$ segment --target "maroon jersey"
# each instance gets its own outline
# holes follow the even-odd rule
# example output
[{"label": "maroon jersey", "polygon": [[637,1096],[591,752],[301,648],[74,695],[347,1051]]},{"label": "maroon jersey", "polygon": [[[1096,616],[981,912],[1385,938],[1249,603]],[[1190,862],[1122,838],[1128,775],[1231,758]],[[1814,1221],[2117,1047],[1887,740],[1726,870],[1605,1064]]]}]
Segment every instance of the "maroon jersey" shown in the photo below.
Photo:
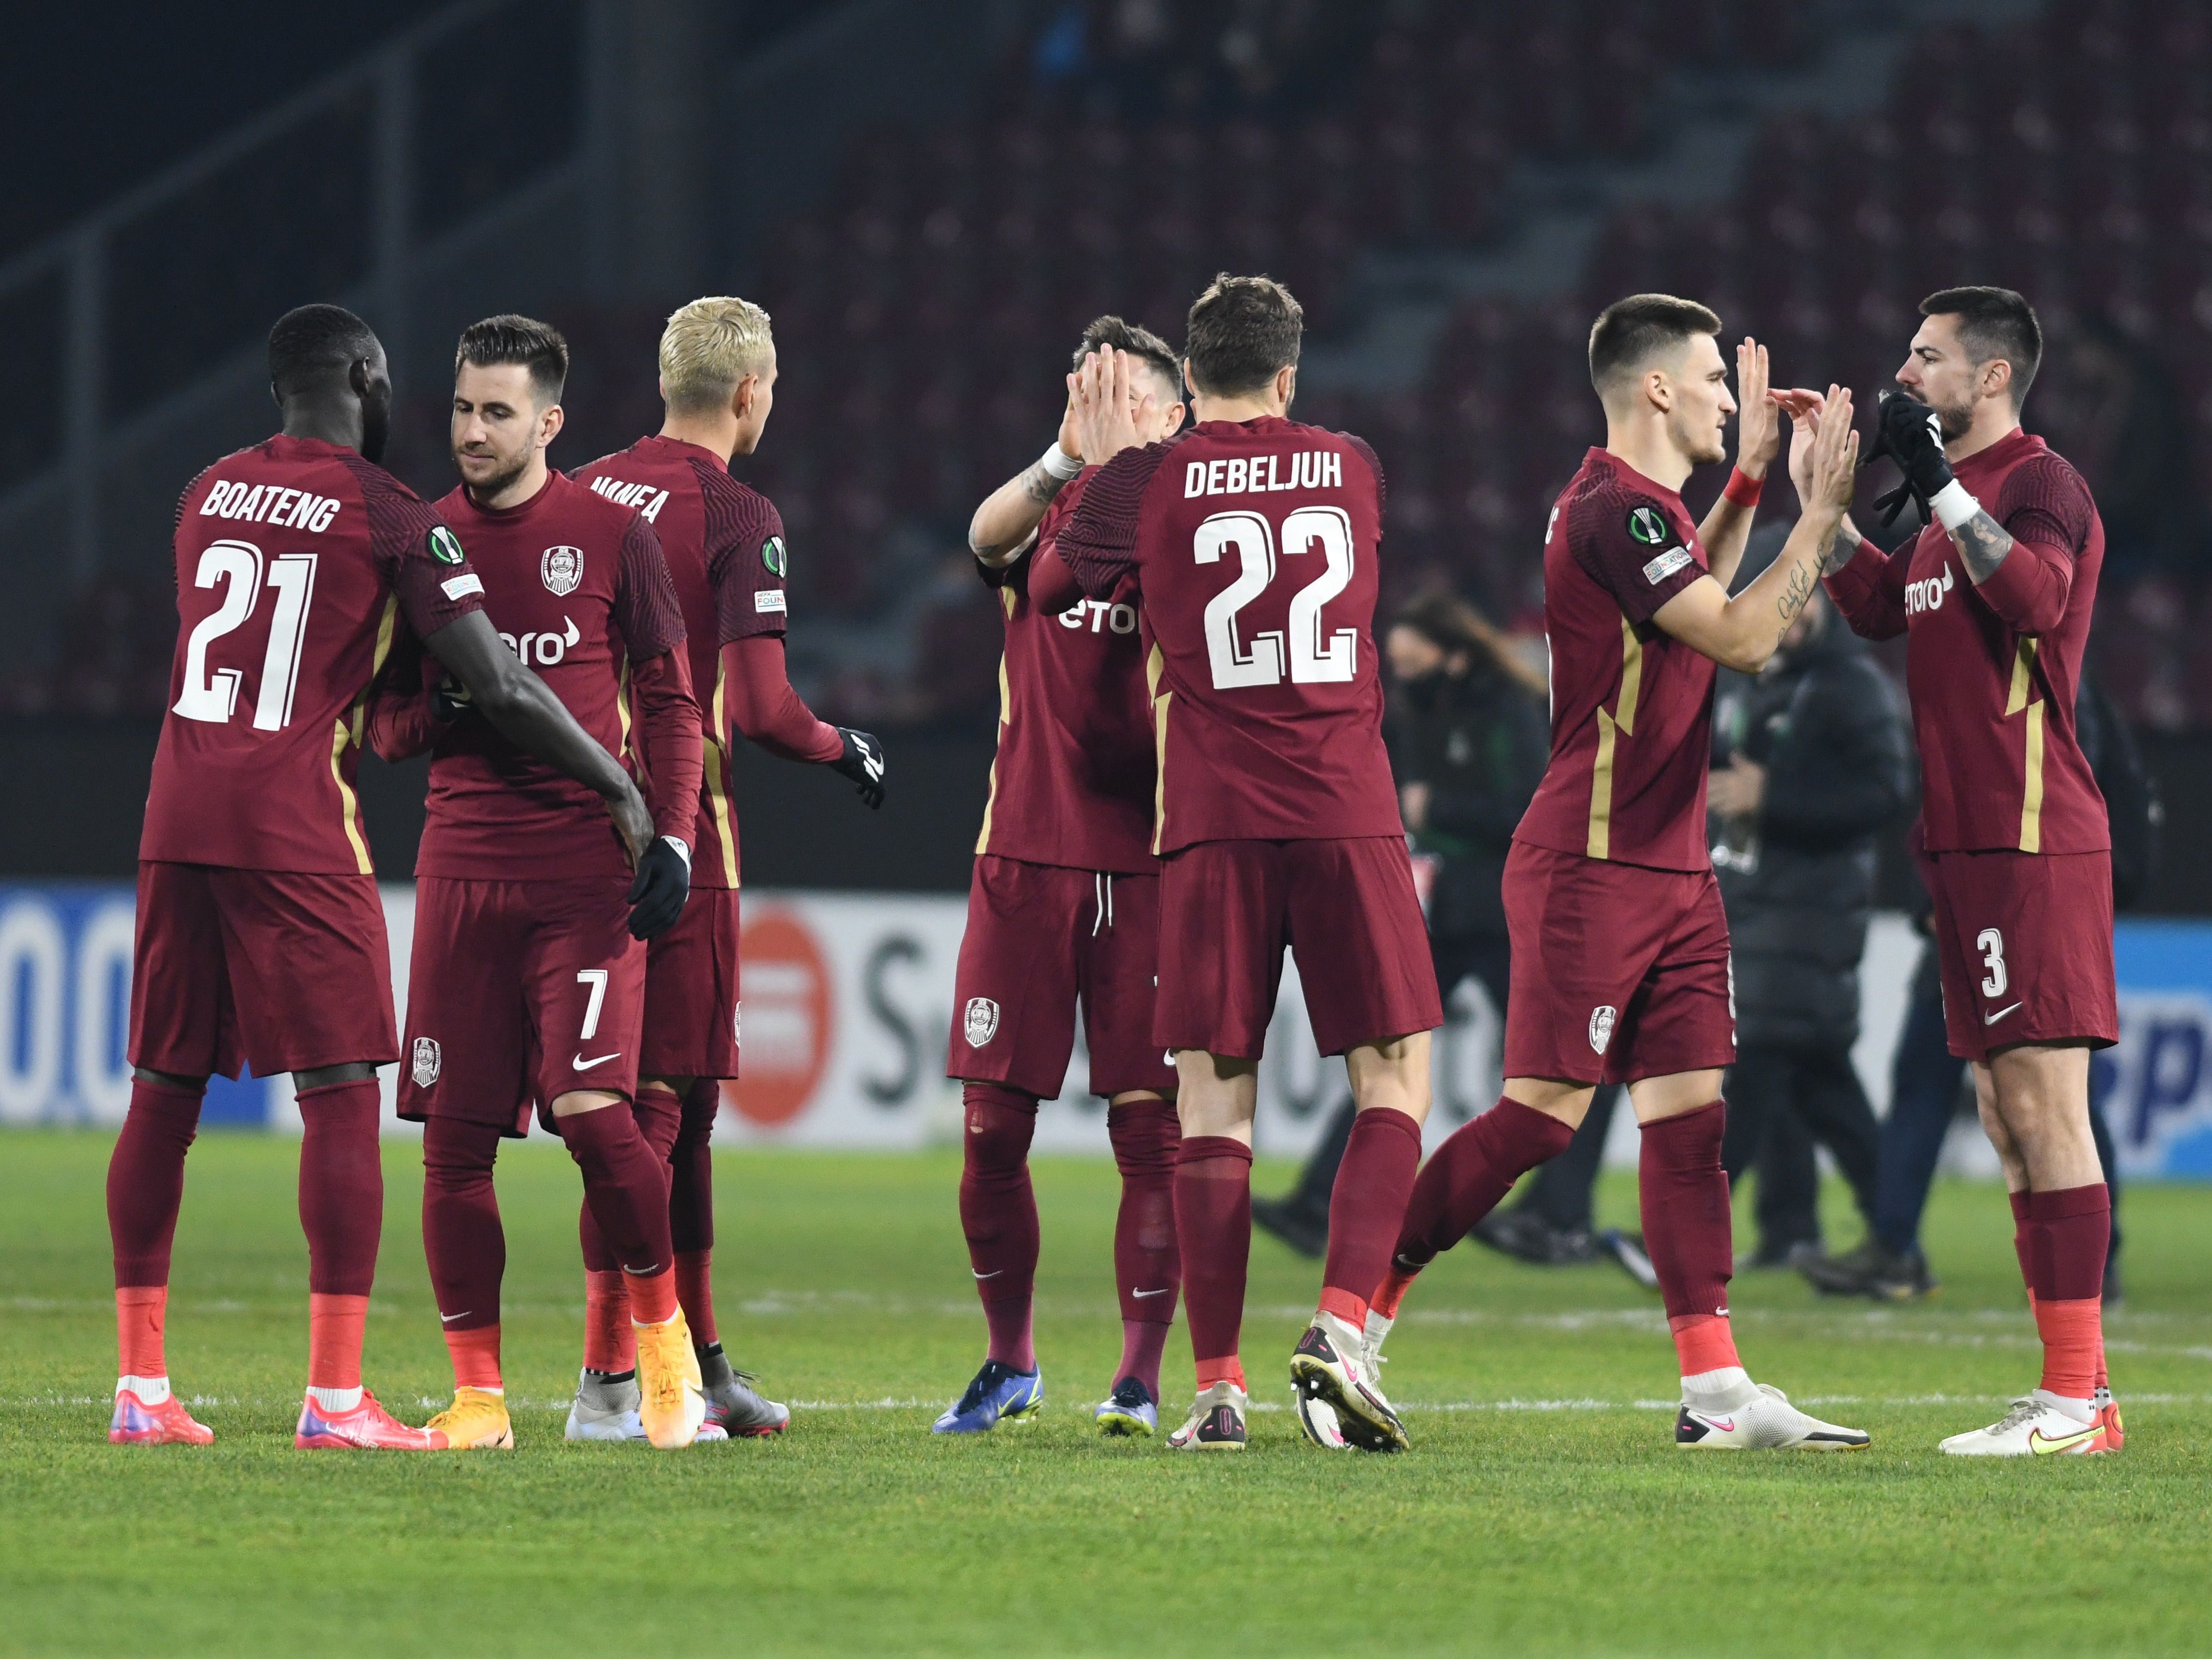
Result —
[{"label": "maroon jersey", "polygon": [[781,519],[767,498],[731,477],[726,463],[711,451],[677,440],[654,435],[576,471],[574,479],[618,505],[634,507],[658,535],[683,617],[691,684],[702,711],[702,787],[693,842],[693,886],[735,889],[739,884],[739,839],[735,811],[720,646],[733,639],[786,630],[786,560]]},{"label": "maroon jersey", "polygon": [[354,793],[367,695],[403,626],[422,638],[481,605],[482,581],[440,516],[396,479],[350,449],[313,439],[277,436],[215,463],[189,486],[179,501],[173,549],[180,629],[142,834],[141,860],[301,872],[367,874],[374,871]]},{"label": "maroon jersey", "polygon": [[982,567],[984,580],[998,589],[1006,625],[998,747],[976,854],[1094,872],[1151,875],[1158,867],[1150,850],[1157,778],[1152,726],[1133,590],[1126,581],[1112,599],[1080,601],[1054,617],[1042,608],[1030,586],[1041,559],[1052,550],[1097,470],[1088,469],[1063,488],[1039,524],[1034,549],[1004,568]]},{"label": "maroon jersey", "polygon": [[1546,775],[1516,832],[1515,840],[1560,852],[1672,871],[1711,871],[1705,816],[1716,665],[1652,623],[1656,610],[1707,573],[1708,559],[1680,497],[1602,450],[1594,448],[1556,503],[1548,523],[1544,556],[1544,609],[1551,665],[1552,748]]},{"label": "maroon jersey", "polygon": [[1121,452],[1098,473],[1057,539],[1057,554],[1091,598],[1113,600],[1134,577],[1160,778],[1153,849],[1164,854],[1200,842],[1231,839],[1329,839],[1402,835],[1395,788],[1380,731],[1382,697],[1371,633],[1384,489],[1380,465],[1364,441],[1274,416],[1243,422],[1206,422],[1161,443]]},{"label": "maroon jersey", "polygon": [[1856,633],[1880,639],[1908,633],[1907,678],[1923,769],[1924,842],[1929,852],[2010,848],[2027,853],[2074,854],[2109,848],[2106,806],[2079,744],[2074,716],[2083,650],[2089,630],[2105,538],[2087,483],[2039,437],[2018,430],[1954,466],[1955,477],[2015,541],[1994,576],[1978,586],[1970,581],[1950,538],[1937,523],[1887,557],[1868,544],[1826,585]]},{"label": "maroon jersey", "polygon": [[[474,562],[486,586],[486,609],[504,639],[562,700],[586,732],[638,772],[643,769],[633,748],[628,681],[633,666],[672,652],[685,640],[680,609],[653,527],[636,514],[554,471],[539,493],[521,506],[498,511],[479,507],[459,488],[440,502],[441,510],[480,547]],[[416,861],[417,876],[511,881],[623,876],[627,866],[605,805],[591,790],[514,747],[480,717],[457,721],[441,733],[432,755],[426,824]],[[697,807],[688,789],[682,802],[653,799],[657,829],[689,841]]]}]

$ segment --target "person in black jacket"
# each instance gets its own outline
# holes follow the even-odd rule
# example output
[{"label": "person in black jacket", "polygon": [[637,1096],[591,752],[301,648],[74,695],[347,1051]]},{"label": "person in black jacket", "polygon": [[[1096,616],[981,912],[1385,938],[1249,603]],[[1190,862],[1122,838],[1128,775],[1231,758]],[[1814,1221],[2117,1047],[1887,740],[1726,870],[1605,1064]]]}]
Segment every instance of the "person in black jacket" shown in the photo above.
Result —
[{"label": "person in black jacket", "polygon": [[[1893,1061],[1891,1113],[1881,1126],[1873,1222],[1865,1243],[1842,1256],[1802,1261],[1799,1270],[1825,1293],[1904,1301],[1925,1296],[1939,1287],[1919,1243],[1920,1222],[1944,1139],[1961,1103],[1966,1062],[1948,1051],[1933,946],[1924,945]],[[2076,690],[2075,727],[2108,814],[2115,910],[2124,910],[2139,900],[2156,867],[2164,812],[2131,735],[2108,696],[2084,673]],[[2105,1113],[2100,1068],[2092,1066],[2091,1129],[2113,1206],[2103,1293],[2106,1305],[2121,1300],[2119,1188],[2114,1146]],[[1929,905],[1923,890],[1915,907],[1915,924],[1926,933]]]},{"label": "person in black jacket", "polygon": [[[1446,997],[1470,975],[1481,981],[1502,1018],[1508,993],[1508,941],[1500,890],[1510,838],[1543,775],[1550,747],[1543,681],[1472,606],[1449,592],[1418,599],[1397,616],[1384,639],[1395,685],[1388,723],[1403,817],[1418,851],[1433,871],[1427,909],[1436,978]],[[1291,1194],[1253,1200],[1253,1221],[1304,1254],[1318,1256],[1326,1246],[1329,1193],[1354,1114],[1345,1100]],[[1588,1237],[1588,1182],[1581,1182],[1581,1231]],[[1601,1094],[1598,1104],[1607,1109],[1615,1090]],[[1554,1164],[1576,1157],[1573,1147]],[[1595,1135],[1601,1150],[1603,1124]]]},{"label": "person in black jacket", "polygon": [[1777,1266],[1820,1248],[1814,1143],[1827,1146],[1869,1220],[1873,1215],[1879,1129],[1850,1054],[1859,1034],[1859,971],[1874,897],[1876,830],[1902,813],[1911,799],[1911,760],[1903,713],[1889,680],[1817,590],[1764,672],[1754,677],[1732,676],[1717,700],[1709,808],[1722,833],[1713,855],[1729,921],[1739,1055],[1723,1085],[1728,1119],[1722,1159],[1732,1180],[1757,1165],[1761,1243],[1747,1265]]}]

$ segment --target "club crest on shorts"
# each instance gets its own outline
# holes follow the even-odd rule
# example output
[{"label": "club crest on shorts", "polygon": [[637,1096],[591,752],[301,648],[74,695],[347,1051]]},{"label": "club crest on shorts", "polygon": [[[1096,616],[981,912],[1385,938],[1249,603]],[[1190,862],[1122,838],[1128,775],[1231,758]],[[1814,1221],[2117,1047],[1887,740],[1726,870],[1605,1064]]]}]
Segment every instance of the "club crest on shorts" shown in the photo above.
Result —
[{"label": "club crest on shorts", "polygon": [[732,1027],[733,1044],[742,1048],[742,1003],[740,1000],[733,1004]]},{"label": "club crest on shorts", "polygon": [[556,597],[565,597],[574,592],[580,584],[583,558],[581,549],[570,545],[557,545],[545,549],[541,556],[541,579],[544,586]]},{"label": "club crest on shorts", "polygon": [[998,1003],[988,998],[974,997],[967,1003],[964,1014],[964,1034],[968,1044],[975,1048],[985,1046],[992,1040],[999,1027],[1000,1011]]},{"label": "club crest on shorts", "polygon": [[1588,1032],[1589,1043],[1594,1051],[1601,1055],[1608,1046],[1617,1021],[1617,1010],[1613,1006],[1606,1005],[1595,1007],[1590,1016]]},{"label": "club crest on shorts", "polygon": [[411,1057],[411,1077],[416,1086],[427,1088],[434,1084],[441,1073],[442,1059],[441,1046],[436,1040],[425,1036],[419,1036],[413,1042]]}]

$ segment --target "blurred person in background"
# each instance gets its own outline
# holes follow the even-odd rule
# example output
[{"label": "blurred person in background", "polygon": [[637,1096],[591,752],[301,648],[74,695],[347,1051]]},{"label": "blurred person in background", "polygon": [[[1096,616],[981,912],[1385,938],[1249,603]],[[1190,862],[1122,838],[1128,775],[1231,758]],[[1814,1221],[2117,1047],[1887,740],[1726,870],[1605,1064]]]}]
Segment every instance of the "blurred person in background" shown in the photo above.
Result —
[{"label": "blurred person in background", "polygon": [[[1731,677],[1720,696],[1707,803],[1719,835],[1713,855],[1730,927],[1739,1055],[1723,1085],[1728,1114],[1722,1160],[1732,1182],[1758,1165],[1759,1245],[1742,1266],[1776,1267],[1820,1249],[1814,1141],[1829,1147],[1871,1227],[1879,1130],[1850,1055],[1859,1033],[1859,975],[1875,890],[1876,831],[1905,809],[1911,792],[1910,759],[1902,709],[1887,678],[1817,589],[1761,673]],[[1781,537],[1770,532],[1744,560],[1747,578],[1770,562]]]},{"label": "blurred person in background", "polygon": [[[1918,1239],[1921,1218],[1946,1135],[1960,1108],[1966,1063],[1948,1049],[1936,953],[1931,942],[1923,947],[1893,1066],[1892,1106],[1881,1127],[1874,1208],[1868,1239],[1846,1255],[1802,1261],[1798,1268],[1816,1288],[1829,1294],[1869,1296],[1879,1300],[1911,1300],[1939,1289]],[[2131,734],[2109,698],[2085,673],[2076,693],[2075,726],[2110,817],[2115,909],[2125,909],[2139,901],[2156,867],[2164,811]],[[2093,1066],[2090,1124],[2113,1209],[2101,1298],[2108,1308],[2121,1299],[2119,1192],[2115,1149],[2104,1109],[2098,1068]],[[1932,903],[1916,879],[1913,921],[1917,930],[1928,937]]]},{"label": "blurred person in background", "polygon": [[[1542,775],[1549,748],[1542,678],[1516,657],[1504,637],[1473,606],[1449,592],[1437,592],[1416,599],[1398,614],[1384,641],[1394,681],[1389,726],[1402,814],[1417,850],[1434,860],[1427,919],[1438,987],[1445,994],[1470,975],[1482,981],[1502,1022],[1507,994],[1508,943],[1499,885],[1512,835]],[[1281,1198],[1253,1200],[1253,1221],[1303,1255],[1319,1257],[1326,1246],[1330,1194],[1356,1114],[1346,1097],[1291,1193]],[[1588,1236],[1588,1197],[1584,1182],[1580,1231]]]}]

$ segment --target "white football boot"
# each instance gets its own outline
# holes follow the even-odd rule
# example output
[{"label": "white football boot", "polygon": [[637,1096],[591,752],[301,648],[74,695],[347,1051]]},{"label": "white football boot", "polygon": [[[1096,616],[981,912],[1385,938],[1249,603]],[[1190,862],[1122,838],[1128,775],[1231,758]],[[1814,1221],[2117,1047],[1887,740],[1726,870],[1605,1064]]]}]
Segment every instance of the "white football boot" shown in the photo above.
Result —
[{"label": "white football boot", "polygon": [[1224,1378],[1197,1395],[1185,1424],[1169,1436],[1166,1444],[1176,1450],[1243,1450],[1247,1443],[1247,1419],[1249,1406],[1248,1392]]},{"label": "white football boot", "polygon": [[1678,1448],[1720,1449],[1786,1449],[1822,1451],[1853,1450],[1869,1446],[1871,1438],[1864,1431],[1828,1424],[1792,1407],[1782,1391],[1770,1385],[1748,1386],[1748,1395],[1725,1411],[1682,1404],[1678,1410],[1674,1439]]},{"label": "white football boot", "polygon": [[[1301,1400],[1301,1424],[1307,1425],[1306,1401],[1328,1407],[1340,1437],[1358,1449],[1392,1452],[1407,1449],[1410,1443],[1401,1420],[1378,1388],[1368,1359],[1368,1346],[1364,1332],[1328,1312],[1318,1312],[1291,1356],[1290,1376]],[[1308,1433],[1325,1446],[1331,1443],[1308,1427]]]},{"label": "white football boot", "polygon": [[2106,1429],[2101,1415],[2084,1423],[2056,1404],[2058,1397],[2039,1389],[2012,1401],[2009,1409],[1999,1420],[1984,1428],[1951,1436],[1940,1442],[1945,1454],[1962,1455],[2013,1456],[2094,1454],[2107,1449]]}]

